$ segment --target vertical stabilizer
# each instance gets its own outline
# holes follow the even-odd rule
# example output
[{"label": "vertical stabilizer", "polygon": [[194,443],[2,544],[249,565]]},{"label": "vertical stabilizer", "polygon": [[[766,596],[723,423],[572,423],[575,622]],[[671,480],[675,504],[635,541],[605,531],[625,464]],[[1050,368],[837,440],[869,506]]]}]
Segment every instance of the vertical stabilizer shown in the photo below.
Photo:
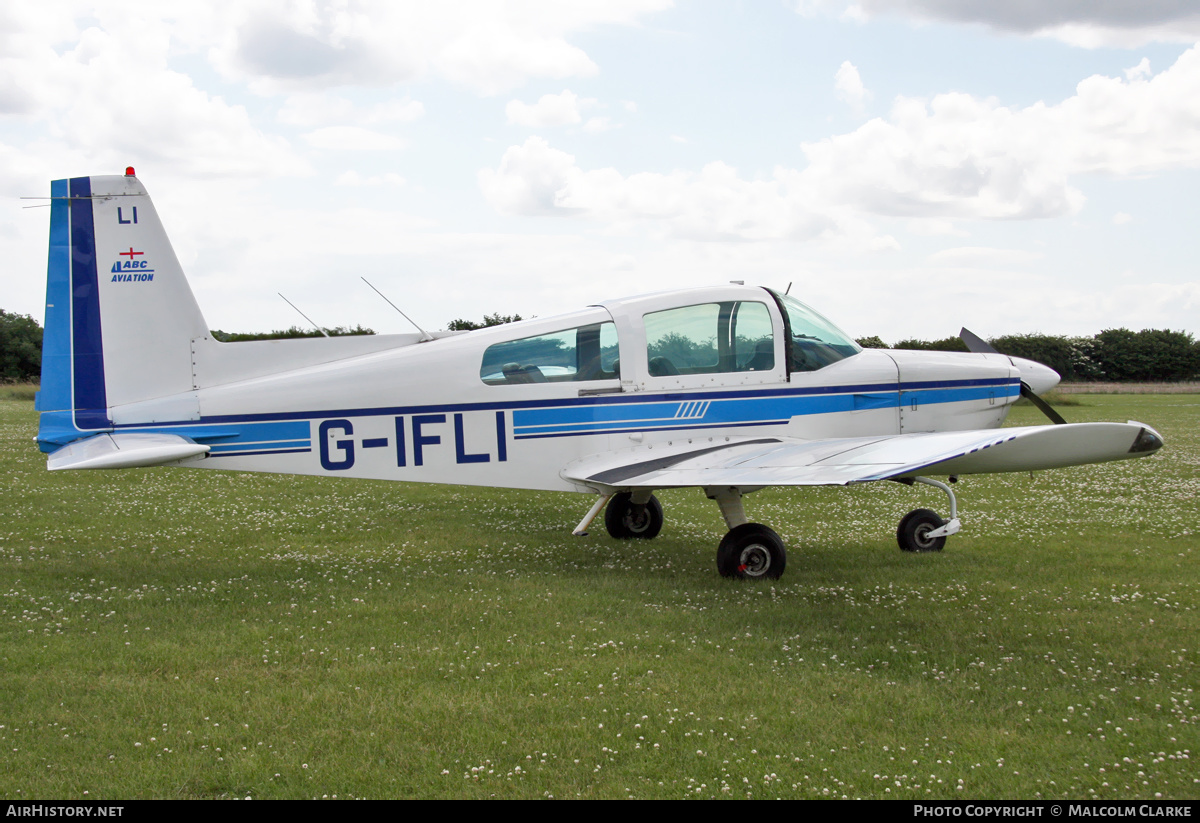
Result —
[{"label": "vertical stabilizer", "polygon": [[116,423],[198,418],[192,375],[192,342],[208,336],[207,327],[150,198],[131,170],[125,176],[96,176],[53,181],[52,191],[42,383],[37,406],[42,413],[38,439],[44,451],[52,451],[71,441],[113,428]]}]

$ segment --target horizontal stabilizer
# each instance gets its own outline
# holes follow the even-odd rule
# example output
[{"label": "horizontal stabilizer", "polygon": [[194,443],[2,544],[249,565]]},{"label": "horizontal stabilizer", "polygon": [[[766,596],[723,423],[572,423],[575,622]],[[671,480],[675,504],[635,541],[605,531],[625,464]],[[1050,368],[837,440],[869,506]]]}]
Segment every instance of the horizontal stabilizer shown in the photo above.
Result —
[{"label": "horizontal stabilizer", "polygon": [[175,462],[207,453],[210,447],[177,435],[150,433],[118,433],[114,434],[102,434],[74,442],[59,449],[50,455],[48,462],[48,470],[89,469],[114,469],[155,466]]}]

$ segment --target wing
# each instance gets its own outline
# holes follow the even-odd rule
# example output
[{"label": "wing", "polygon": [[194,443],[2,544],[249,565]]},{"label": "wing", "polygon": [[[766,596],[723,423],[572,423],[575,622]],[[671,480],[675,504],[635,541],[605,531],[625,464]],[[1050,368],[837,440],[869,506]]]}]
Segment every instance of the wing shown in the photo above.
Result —
[{"label": "wing", "polygon": [[563,477],[598,489],[732,486],[746,488],[779,485],[841,485],[930,474],[950,475],[1038,470],[1129,458],[1154,453],[1162,444],[1162,438],[1152,428],[1133,421],[1126,423],[1084,423],[975,431],[920,433],[823,440],[806,440],[787,438],[733,439],[709,445],[701,439],[585,458],[565,468]]}]

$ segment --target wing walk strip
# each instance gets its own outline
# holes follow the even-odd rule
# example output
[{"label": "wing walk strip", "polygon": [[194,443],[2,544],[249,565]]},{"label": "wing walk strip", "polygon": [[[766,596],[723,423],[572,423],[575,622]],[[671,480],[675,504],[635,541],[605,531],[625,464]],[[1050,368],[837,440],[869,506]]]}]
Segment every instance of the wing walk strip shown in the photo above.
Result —
[{"label": "wing walk strip", "polygon": [[[587,478],[587,480],[608,485],[614,485],[636,476],[662,470],[686,461],[707,454],[727,450],[729,445],[721,445],[622,466],[597,473]],[[741,442],[739,446],[758,445],[783,442],[775,437]]]}]

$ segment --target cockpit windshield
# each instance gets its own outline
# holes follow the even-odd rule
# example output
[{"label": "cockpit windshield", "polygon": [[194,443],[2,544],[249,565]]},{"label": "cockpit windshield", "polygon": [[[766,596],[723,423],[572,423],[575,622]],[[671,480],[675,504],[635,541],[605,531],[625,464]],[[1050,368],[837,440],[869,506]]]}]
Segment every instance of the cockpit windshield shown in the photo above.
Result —
[{"label": "cockpit windshield", "polygon": [[787,318],[790,337],[787,353],[789,372],[815,371],[833,363],[859,353],[863,350],[855,341],[818,313],[794,298],[771,290]]}]

